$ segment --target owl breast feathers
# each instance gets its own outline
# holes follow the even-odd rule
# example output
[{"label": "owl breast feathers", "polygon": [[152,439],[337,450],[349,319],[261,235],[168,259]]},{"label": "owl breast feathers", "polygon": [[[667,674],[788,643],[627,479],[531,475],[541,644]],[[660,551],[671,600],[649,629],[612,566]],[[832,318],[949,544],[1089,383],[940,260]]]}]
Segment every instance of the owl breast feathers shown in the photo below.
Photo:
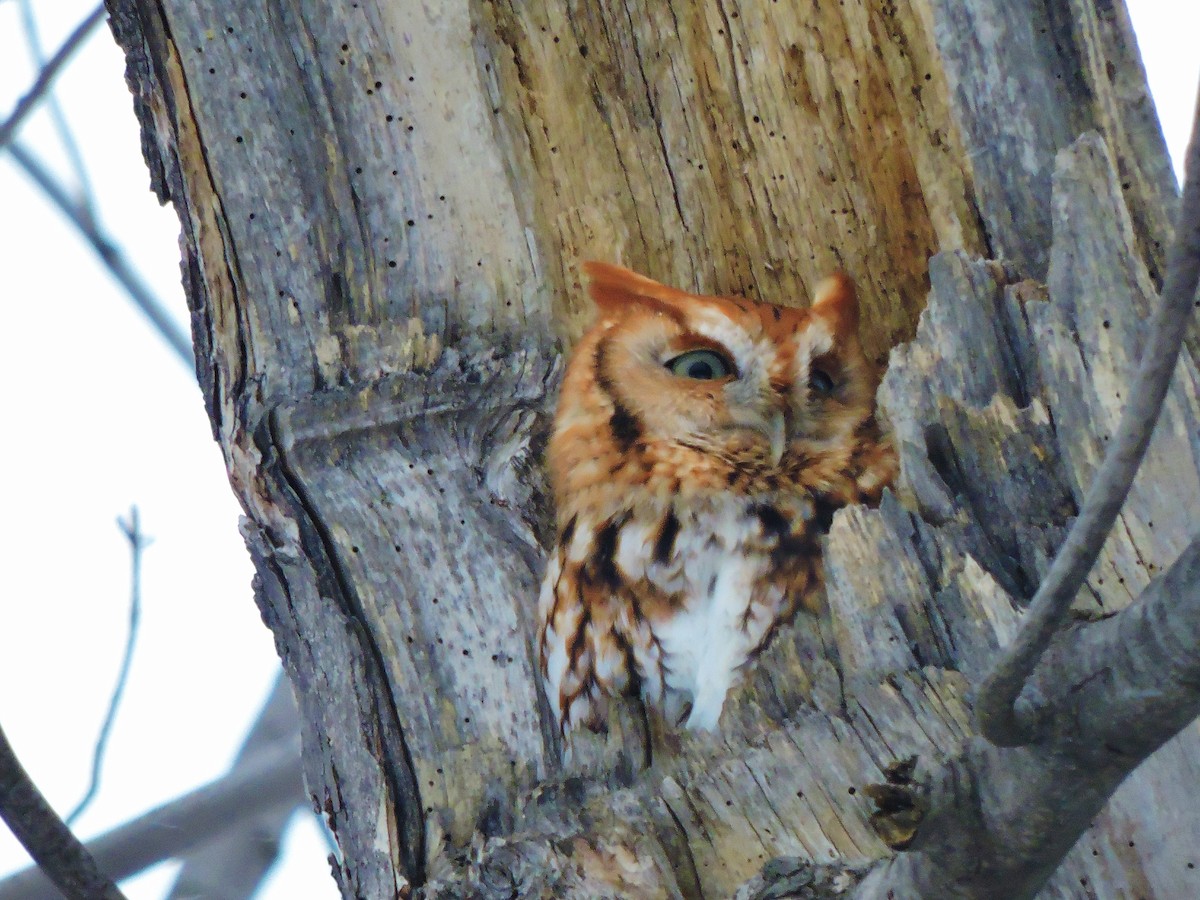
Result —
[{"label": "owl breast feathers", "polygon": [[687,728],[715,729],[730,686],[798,607],[815,612],[822,580],[819,540],[837,507],[877,499],[896,472],[895,452],[880,435],[874,414],[875,378],[857,340],[857,306],[853,284],[840,274],[821,283],[811,309],[794,309],[746,300],[688,294],[610,264],[584,263],[600,317],[574,350],[566,371],[548,455],[557,506],[558,536],[541,591],[539,653],[549,699],[564,735],[578,724],[601,725],[607,696],[636,689],[673,724],[687,716]]}]

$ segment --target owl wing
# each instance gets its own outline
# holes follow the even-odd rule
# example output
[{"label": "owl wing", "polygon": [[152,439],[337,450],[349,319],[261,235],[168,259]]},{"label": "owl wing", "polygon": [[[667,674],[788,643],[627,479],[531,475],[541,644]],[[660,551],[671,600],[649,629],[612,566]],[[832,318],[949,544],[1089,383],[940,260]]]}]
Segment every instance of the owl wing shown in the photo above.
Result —
[{"label": "owl wing", "polygon": [[541,587],[538,612],[542,627],[539,643],[539,656],[549,702],[561,732],[565,735],[580,723],[595,728],[603,724],[607,696],[623,691],[628,684],[630,671],[630,647],[618,628],[616,619],[623,604],[623,588],[610,556],[608,565],[598,564],[596,549],[613,540],[621,525],[608,522],[598,530],[572,520],[560,536]]}]

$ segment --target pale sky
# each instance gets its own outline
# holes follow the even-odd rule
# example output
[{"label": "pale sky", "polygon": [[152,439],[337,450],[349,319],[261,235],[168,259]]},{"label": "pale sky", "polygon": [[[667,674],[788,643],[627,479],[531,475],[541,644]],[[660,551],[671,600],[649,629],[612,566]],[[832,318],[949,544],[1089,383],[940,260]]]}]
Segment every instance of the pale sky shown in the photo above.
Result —
[{"label": "pale sky", "polygon": [[[224,773],[278,670],[273,645],[250,596],[251,567],[236,528],[238,512],[194,381],[82,243],[5,154],[0,154],[0,262],[7,319],[0,331],[0,371],[6,385],[6,478],[0,491],[0,565],[5,574],[0,639],[0,722],[34,779],[60,811],[70,810],[86,786],[93,746],[120,660],[128,617],[129,552],[114,520],[138,504],[145,532],[155,538],[144,559],[142,624],[132,674],[110,745],[101,793],[77,829],[86,839]],[[120,53],[104,27],[83,48],[59,81],[58,95],[83,150],[105,226],[186,331],[186,310],[179,277],[176,215],[150,195]],[[1200,10],[1175,0],[1131,0],[1130,5],[1171,154],[1181,161],[1200,73]],[[323,842],[310,817],[294,819],[283,861],[260,896],[269,900],[334,898]],[[21,36],[17,3],[0,1],[0,118],[4,118],[34,77]],[[51,51],[93,7],[92,0],[36,2],[44,46]],[[23,127],[20,140],[67,182],[70,171],[43,111]],[[167,863],[123,884],[131,900],[163,897],[176,867]],[[24,852],[0,826],[0,876],[28,864]]]},{"label": "pale sky", "polygon": [[[0,633],[0,722],[27,769],[60,813],[72,808],[87,786],[92,750],[120,661],[128,618],[130,556],[114,519],[138,504],[144,531],[155,539],[144,555],[141,628],[129,684],[110,742],[101,794],[77,825],[82,837],[92,836],[226,772],[279,667],[274,647],[250,594],[252,568],[237,529],[237,507],[192,374],[178,361],[55,209],[50,208],[7,155],[0,153],[0,269],[7,317],[0,331],[0,364],[5,390],[6,477],[0,490],[0,564],[5,572]],[[59,78],[58,93],[88,166],[104,224],[190,335],[180,278],[177,216],[150,194],[121,55],[106,25],[100,28]],[[287,858],[261,896],[274,900],[337,897],[316,825],[302,817],[290,836]],[[34,77],[21,36],[17,3],[0,1],[0,116],[6,116]],[[52,51],[93,7],[95,0],[35,2],[45,47]],[[44,111],[24,125],[20,138],[67,182],[70,173]],[[167,863],[123,884],[131,900],[163,897],[177,867]],[[0,874],[28,864],[23,850],[0,825]]]}]

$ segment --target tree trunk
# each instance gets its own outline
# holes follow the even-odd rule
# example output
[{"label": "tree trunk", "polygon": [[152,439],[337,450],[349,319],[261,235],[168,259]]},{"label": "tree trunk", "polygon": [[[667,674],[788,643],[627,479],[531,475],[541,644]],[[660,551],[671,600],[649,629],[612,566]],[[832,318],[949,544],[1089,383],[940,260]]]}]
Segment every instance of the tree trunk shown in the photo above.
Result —
[{"label": "tree trunk", "polygon": [[[114,31],[125,52],[154,189],[178,209],[200,384],[245,517],[242,529],[257,568],[256,594],[302,708],[307,780],[342,849],[334,868],[345,896],[390,897],[427,883],[435,896],[728,897],[775,856],[862,865],[885,855],[861,789],[898,757],[947,755],[971,733],[968,688],[1012,626],[1074,513],[1120,409],[1147,304],[1160,280],[1176,192],[1122,2],[953,0],[780,4],[763,0],[513,4],[483,1],[229,4],[212,0],[109,0]],[[542,696],[530,641],[549,525],[540,457],[559,367],[558,352],[587,322],[578,265],[585,258],[619,261],[668,284],[803,305],[820,275],[841,267],[860,283],[866,349],[881,362],[900,341],[880,396],[901,448],[905,474],[880,508],[839,513],[828,541],[829,615],[785,630],[726,709],[720,738],[648,734],[636,709],[625,710],[605,738],[582,737],[567,769]],[[1200,813],[1173,785],[1194,783],[1200,759],[1194,726],[1133,776],[1045,889],[1045,897],[1200,895],[1197,871],[1187,868]],[[1185,545],[1199,501],[1196,371],[1185,358],[1147,464],[1080,606],[1097,614],[1121,608]]]}]

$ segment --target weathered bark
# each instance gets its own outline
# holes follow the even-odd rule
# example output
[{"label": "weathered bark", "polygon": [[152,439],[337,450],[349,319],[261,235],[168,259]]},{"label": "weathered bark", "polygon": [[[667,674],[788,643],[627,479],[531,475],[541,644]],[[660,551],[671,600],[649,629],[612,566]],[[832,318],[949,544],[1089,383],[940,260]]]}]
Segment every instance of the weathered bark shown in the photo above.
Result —
[{"label": "weathered bark", "polygon": [[[258,598],[302,707],[308,782],[344,853],[337,874],[346,896],[388,897],[433,878],[440,896],[728,896],[776,855],[861,867],[884,855],[862,792],[897,757],[949,755],[970,735],[968,688],[1010,628],[1071,519],[1117,414],[1147,302],[1159,278],[1175,191],[1122,8],[1078,0],[812,4],[804,9],[758,0],[676,3],[307,2],[233,6],[208,0],[110,0],[115,34],[126,51],[154,187],[179,208],[199,374],[258,572]],[[613,258],[673,284],[802,304],[818,276],[838,265],[858,279],[865,301],[864,343],[879,359],[901,339],[881,395],[900,442],[905,475],[880,509],[839,513],[829,539],[829,615],[783,633],[726,713],[721,738],[644,734],[639,715],[623,716],[606,739],[580,738],[573,771],[563,771],[529,648],[547,524],[539,455],[557,371],[557,349],[583,322],[578,261]],[[1057,874],[1044,896],[1081,896],[1080,879],[1105,896],[1186,896],[1197,891],[1185,858],[1197,814],[1187,802],[1151,801],[1200,763],[1191,732],[1138,771]],[[1105,613],[1125,606],[1185,546],[1199,502],[1196,373],[1186,358],[1146,467],[1080,606]],[[1054,205],[1048,188],[1057,153],[1060,158]]]}]

